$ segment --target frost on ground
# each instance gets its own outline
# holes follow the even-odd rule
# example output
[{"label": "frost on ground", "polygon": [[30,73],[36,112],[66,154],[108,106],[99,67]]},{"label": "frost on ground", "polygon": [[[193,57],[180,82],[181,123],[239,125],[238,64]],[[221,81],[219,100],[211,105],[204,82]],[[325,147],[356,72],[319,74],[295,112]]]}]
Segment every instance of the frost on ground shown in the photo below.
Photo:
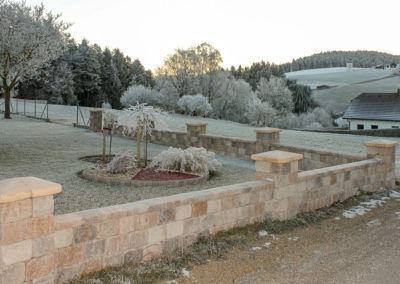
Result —
[{"label": "frost on ground", "polygon": [[[0,119],[0,140],[2,145],[0,149],[0,179],[11,178],[21,176],[33,176],[62,184],[62,193],[55,195],[55,214],[60,214],[130,202],[146,199],[182,193],[249,181],[254,179],[254,168],[249,165],[253,162],[239,159],[227,159],[223,161],[224,165],[212,179],[195,185],[178,187],[150,186],[145,187],[113,186],[84,180],[77,176],[77,172],[94,166],[93,164],[80,160],[79,157],[102,154],[102,135],[75,128],[52,123],[48,123],[17,116],[10,120]],[[113,137],[112,154],[119,154],[136,155],[136,143],[132,139],[117,137]],[[149,144],[149,157],[153,157],[168,147],[159,145]],[[248,167],[237,166],[235,161],[239,164],[248,164]]]},{"label": "frost on ground", "polygon": [[185,268],[183,268],[182,271],[183,276],[188,277],[190,277],[190,271]]},{"label": "frost on ground", "polygon": [[250,248],[254,251],[263,249],[261,247],[257,246]]},{"label": "frost on ground", "polygon": [[268,232],[264,230],[260,230],[258,233],[258,235],[263,237],[264,236],[268,236]]},{"label": "frost on ground", "polygon": [[[343,212],[342,215],[346,218],[353,218],[357,216],[358,215],[360,216],[365,214],[372,209],[377,207],[378,206],[383,206],[383,205],[389,197],[383,197],[380,199],[372,199],[368,201],[362,202],[359,205],[352,208]],[[397,194],[396,190],[391,192],[396,192]]]}]

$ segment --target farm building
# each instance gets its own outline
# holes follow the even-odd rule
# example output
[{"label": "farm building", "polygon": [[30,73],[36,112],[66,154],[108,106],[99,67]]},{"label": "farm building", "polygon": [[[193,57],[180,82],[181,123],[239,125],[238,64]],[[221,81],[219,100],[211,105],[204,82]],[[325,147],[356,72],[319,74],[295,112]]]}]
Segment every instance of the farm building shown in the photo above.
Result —
[{"label": "farm building", "polygon": [[343,117],[343,119],[347,119],[349,123],[349,129],[352,130],[396,128],[400,128],[400,89],[398,89],[396,93],[363,93],[353,99]]}]

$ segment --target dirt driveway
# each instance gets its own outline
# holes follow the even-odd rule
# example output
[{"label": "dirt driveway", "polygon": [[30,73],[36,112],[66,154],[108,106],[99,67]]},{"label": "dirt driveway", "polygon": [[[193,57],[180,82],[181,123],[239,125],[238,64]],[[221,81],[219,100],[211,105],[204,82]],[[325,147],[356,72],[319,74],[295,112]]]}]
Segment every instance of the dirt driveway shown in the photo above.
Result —
[{"label": "dirt driveway", "polygon": [[228,254],[226,260],[211,261],[205,265],[193,267],[189,275],[171,283],[316,283],[400,283],[400,198],[386,199],[382,207],[378,206],[364,215],[348,219],[341,214],[319,223],[297,229],[290,233],[277,236],[267,235],[244,249],[235,249]]}]

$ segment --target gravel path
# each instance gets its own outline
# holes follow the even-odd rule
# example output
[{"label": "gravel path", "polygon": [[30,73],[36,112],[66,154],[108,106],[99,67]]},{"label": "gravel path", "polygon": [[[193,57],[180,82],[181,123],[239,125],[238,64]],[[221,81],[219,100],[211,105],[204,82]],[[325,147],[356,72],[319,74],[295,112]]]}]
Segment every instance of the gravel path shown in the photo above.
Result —
[{"label": "gravel path", "polygon": [[[79,160],[78,157],[101,154],[102,148],[102,135],[75,128],[14,116],[12,120],[6,120],[0,117],[0,179],[22,176],[33,176],[60,183],[63,187],[63,192],[55,196],[55,213],[59,214],[129,202],[145,199],[204,189],[252,180],[254,176],[254,166],[252,162],[239,159],[219,157],[224,164],[219,171],[218,175],[209,180],[195,185],[178,187],[141,187],[113,186],[87,181],[78,177],[76,173],[81,170],[92,166],[93,164]],[[127,153],[135,154],[136,144],[132,139],[116,137],[113,140],[113,152],[118,154]],[[149,157],[153,156],[168,147],[150,144],[149,149]]]},{"label": "gravel path", "polygon": [[[400,199],[390,199],[381,207],[374,208],[363,216],[358,216],[352,219],[347,219],[340,215],[315,224],[299,228],[290,233],[277,235],[273,239],[270,235],[260,238],[244,248],[232,250],[224,260],[212,260],[205,265],[197,266],[187,272],[188,276],[177,279],[175,283],[234,283],[238,284],[257,283],[372,283],[399,283],[400,273],[399,269],[400,263]],[[165,281],[161,283],[169,283]]]}]

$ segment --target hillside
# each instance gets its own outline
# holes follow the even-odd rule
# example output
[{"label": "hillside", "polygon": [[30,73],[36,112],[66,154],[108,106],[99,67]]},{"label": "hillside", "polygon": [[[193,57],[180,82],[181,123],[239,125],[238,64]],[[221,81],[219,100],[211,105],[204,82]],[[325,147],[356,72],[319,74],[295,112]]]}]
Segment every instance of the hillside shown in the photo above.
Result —
[{"label": "hillside", "polygon": [[[400,85],[400,76],[392,76],[392,70],[386,70],[370,68],[354,68],[350,70],[343,68],[335,68],[313,69],[287,73],[285,74],[288,79],[295,79],[298,83],[310,86],[313,90],[313,96],[316,101],[325,108],[335,114],[341,114],[345,112],[351,100],[363,92],[395,92]],[[317,86],[327,85],[330,88],[317,90]]]},{"label": "hillside", "polygon": [[309,56],[293,59],[292,63],[286,63],[279,66],[286,72],[320,68],[329,68],[346,66],[346,63],[352,63],[353,67],[362,68],[368,68],[383,64],[389,64],[393,63],[398,64],[400,63],[400,55],[395,55],[387,53],[372,51],[357,51],[335,51],[323,52]]}]

